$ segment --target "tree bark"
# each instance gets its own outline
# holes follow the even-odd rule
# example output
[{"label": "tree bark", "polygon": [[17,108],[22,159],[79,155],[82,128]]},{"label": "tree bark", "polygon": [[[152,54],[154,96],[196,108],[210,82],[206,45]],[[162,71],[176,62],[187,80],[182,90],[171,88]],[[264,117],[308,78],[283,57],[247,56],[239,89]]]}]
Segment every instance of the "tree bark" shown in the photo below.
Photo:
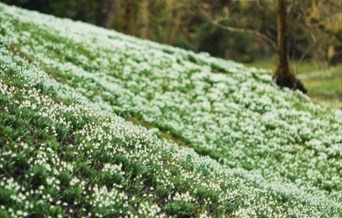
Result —
[{"label": "tree bark", "polygon": [[97,6],[96,23],[99,26],[106,27],[104,28],[109,28],[112,21],[119,8],[119,4],[120,4],[119,0],[98,0]]},{"label": "tree bark", "polygon": [[288,58],[287,45],[287,20],[286,22],[287,16],[286,5],[285,0],[278,0],[277,13],[277,36],[278,58],[278,64],[276,69],[274,73],[274,77],[278,85],[282,87],[287,87],[293,89],[297,89],[305,93],[307,92],[300,80],[298,80],[290,70]]},{"label": "tree bark", "polygon": [[139,18],[138,16],[139,8],[139,4],[138,6],[139,1],[133,0],[123,0],[122,3],[122,11],[123,13],[121,15],[121,29],[125,34],[134,35],[138,35],[136,34],[140,32],[136,31],[139,29],[137,25],[137,22]]},{"label": "tree bark", "polygon": [[150,0],[141,0],[139,10],[139,20],[140,26],[139,24],[140,33],[140,37],[145,39],[149,38],[150,32],[150,21],[149,12],[150,14],[149,8]]},{"label": "tree bark", "polygon": [[278,0],[277,22],[277,35],[278,55],[279,61],[277,73],[279,74],[283,74],[285,75],[290,74],[289,67],[287,49],[287,36],[286,31],[287,33],[286,24],[287,26],[286,21],[287,16],[285,3],[284,0]]}]

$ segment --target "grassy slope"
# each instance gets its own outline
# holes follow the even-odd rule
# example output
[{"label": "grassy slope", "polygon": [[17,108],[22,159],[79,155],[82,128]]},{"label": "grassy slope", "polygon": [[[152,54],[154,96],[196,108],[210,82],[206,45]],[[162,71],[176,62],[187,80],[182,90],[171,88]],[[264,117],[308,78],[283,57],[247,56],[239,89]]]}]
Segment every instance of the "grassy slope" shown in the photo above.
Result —
[{"label": "grassy slope", "polygon": [[[204,54],[198,54],[137,39],[82,23],[78,23],[0,5],[0,58],[1,104],[2,109],[0,120],[1,165],[0,202],[2,213],[14,213],[19,209],[35,215],[39,213],[85,215],[89,213],[108,216],[131,214],[191,216],[195,215],[220,216],[231,214],[239,216],[253,215],[336,216],[341,216],[341,136],[342,126],[340,120],[312,103],[303,95],[286,90],[280,90],[274,85],[269,76],[260,76],[255,70],[246,68],[241,65],[212,58]],[[168,138],[179,144],[181,148],[162,138]],[[148,127],[150,130],[134,125],[128,121]]]},{"label": "grassy slope", "polygon": [[[317,65],[316,67],[313,63],[306,62],[302,63],[300,62],[292,61],[291,64],[298,76],[303,82],[305,86],[308,90],[308,94],[312,99],[315,102],[323,105],[330,109],[335,109],[342,110],[342,65],[320,69]],[[271,59],[272,60],[262,60],[255,63],[249,64],[249,66],[261,68],[270,70],[271,73],[275,65],[275,61]]]}]

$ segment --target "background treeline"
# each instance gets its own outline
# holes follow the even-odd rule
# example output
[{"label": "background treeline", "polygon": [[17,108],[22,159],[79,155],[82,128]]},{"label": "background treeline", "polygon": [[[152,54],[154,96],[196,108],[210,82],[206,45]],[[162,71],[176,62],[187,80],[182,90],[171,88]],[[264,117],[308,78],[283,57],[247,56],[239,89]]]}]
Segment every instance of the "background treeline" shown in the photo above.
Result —
[{"label": "background treeline", "polygon": [[[132,35],[196,51],[205,51],[215,56],[231,59],[243,62],[252,62],[258,59],[273,56],[275,52],[270,44],[254,34],[242,32],[227,31],[212,24],[203,11],[213,19],[223,25],[249,30],[256,30],[275,41],[277,36],[276,15],[276,1],[272,0],[248,1],[226,0],[90,0],[0,0],[3,2],[54,15],[84,21]],[[341,0],[287,0],[288,22],[288,50],[290,58],[300,60],[312,60],[321,65],[341,63],[342,37],[342,21]]]}]

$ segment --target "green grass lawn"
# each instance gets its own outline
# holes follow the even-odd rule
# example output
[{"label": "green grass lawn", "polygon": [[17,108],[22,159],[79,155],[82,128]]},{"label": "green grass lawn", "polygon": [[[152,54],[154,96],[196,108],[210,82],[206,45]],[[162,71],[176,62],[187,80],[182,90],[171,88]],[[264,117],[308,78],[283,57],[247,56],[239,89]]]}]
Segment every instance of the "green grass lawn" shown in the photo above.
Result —
[{"label": "green grass lawn", "polygon": [[[304,84],[308,91],[308,95],[311,97],[314,102],[321,104],[329,108],[342,110],[342,65],[329,67],[320,67],[312,62],[307,62],[291,61],[291,66],[298,78],[302,80]],[[247,64],[247,66],[266,69],[272,72],[276,64],[276,58],[272,58],[268,60],[263,59],[254,63]]]}]

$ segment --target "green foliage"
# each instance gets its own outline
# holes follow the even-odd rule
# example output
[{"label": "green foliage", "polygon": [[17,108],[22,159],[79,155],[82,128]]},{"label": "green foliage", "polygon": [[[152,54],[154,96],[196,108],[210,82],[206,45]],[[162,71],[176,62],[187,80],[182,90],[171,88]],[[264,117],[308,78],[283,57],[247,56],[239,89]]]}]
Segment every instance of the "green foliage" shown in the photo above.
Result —
[{"label": "green foliage", "polygon": [[176,201],[171,203],[166,204],[165,209],[169,215],[173,216],[186,218],[187,217],[192,217],[194,212],[194,209],[192,204],[188,202],[180,201]]}]

